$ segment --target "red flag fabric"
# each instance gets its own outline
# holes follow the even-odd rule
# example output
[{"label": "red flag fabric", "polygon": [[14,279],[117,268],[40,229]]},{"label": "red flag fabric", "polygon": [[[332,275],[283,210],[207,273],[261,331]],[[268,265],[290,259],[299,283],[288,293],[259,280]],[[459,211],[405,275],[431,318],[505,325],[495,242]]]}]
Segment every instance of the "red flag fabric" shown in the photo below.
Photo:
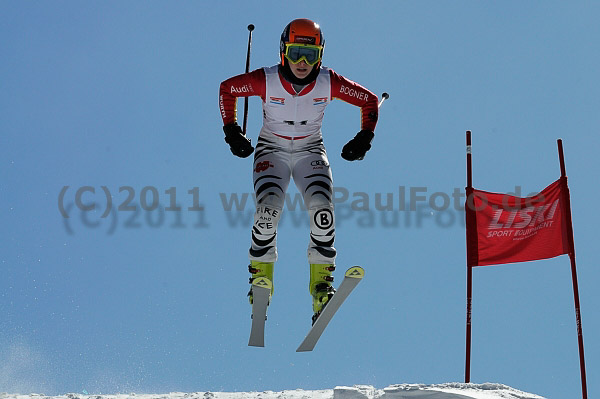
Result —
[{"label": "red flag fabric", "polygon": [[573,252],[569,244],[567,227],[569,223],[567,208],[568,190],[566,177],[562,177],[535,196],[524,198],[467,188],[467,200],[465,204],[467,237],[467,260],[469,266],[480,266],[529,261],[549,258]]}]

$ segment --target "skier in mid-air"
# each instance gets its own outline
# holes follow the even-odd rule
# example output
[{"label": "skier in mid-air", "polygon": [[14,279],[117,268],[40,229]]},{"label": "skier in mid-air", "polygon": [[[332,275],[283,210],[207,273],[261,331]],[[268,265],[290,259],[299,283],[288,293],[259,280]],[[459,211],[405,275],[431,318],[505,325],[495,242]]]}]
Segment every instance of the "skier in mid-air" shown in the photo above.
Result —
[{"label": "skier in mid-air", "polygon": [[[280,41],[280,63],[227,79],[220,84],[219,105],[224,125],[225,139],[234,155],[245,158],[255,152],[250,141],[237,123],[236,112],[237,97],[260,96],[262,100],[263,124],[257,141],[253,167],[253,176],[256,204],[249,254],[251,279],[265,277],[273,281],[274,264],[277,259],[276,234],[284,203],[285,194],[291,177],[302,195],[310,217],[310,235],[308,251],[310,270],[309,291],[313,298],[313,324],[335,291],[332,285],[336,254],[334,246],[335,231],[334,212],[332,200],[333,190],[332,174],[323,142],[321,128],[325,108],[336,97],[361,109],[361,131],[343,147],[341,157],[349,161],[362,160],[371,145],[378,116],[378,97],[369,90],[321,65],[325,43],[319,24],[307,19],[295,19],[284,28]],[[251,289],[248,295],[251,304],[253,299]]]}]

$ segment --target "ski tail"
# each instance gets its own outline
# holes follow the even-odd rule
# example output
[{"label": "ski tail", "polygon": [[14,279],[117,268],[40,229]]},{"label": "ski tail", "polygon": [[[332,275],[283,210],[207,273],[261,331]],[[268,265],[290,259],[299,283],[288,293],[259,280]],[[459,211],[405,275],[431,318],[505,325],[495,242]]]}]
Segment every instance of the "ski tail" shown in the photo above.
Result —
[{"label": "ski tail", "polygon": [[248,345],[258,347],[264,347],[264,341],[265,323],[267,316],[267,311],[272,287],[272,283],[267,277],[258,277],[252,281],[253,302],[252,305],[252,323],[251,332]]}]

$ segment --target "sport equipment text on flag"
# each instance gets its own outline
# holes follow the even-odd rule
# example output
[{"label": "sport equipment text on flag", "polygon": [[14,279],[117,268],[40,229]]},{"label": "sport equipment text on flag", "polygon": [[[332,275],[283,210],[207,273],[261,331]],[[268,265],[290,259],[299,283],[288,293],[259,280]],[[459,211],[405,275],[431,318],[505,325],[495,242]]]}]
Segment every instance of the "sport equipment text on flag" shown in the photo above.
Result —
[{"label": "sport equipment text on flag", "polygon": [[525,198],[511,196],[506,194],[494,193],[468,188],[466,205],[467,233],[467,261],[469,266],[480,266],[529,261],[549,258],[573,252],[569,245],[568,234],[567,207],[568,190],[566,177],[562,177],[534,196]]}]

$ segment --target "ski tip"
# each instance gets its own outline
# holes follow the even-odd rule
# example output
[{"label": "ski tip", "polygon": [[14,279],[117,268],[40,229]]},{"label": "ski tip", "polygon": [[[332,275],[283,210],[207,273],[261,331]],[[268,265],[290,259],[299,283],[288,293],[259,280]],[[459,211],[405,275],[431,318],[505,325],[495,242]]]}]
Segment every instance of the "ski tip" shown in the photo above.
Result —
[{"label": "ski tip", "polygon": [[346,277],[354,278],[358,278],[362,279],[363,278],[365,273],[363,268],[359,266],[353,266],[346,271],[345,276]]},{"label": "ski tip", "polygon": [[272,283],[268,278],[264,277],[258,277],[253,280],[252,285],[254,287],[258,287],[267,289],[271,290],[273,285]]},{"label": "ski tip", "polygon": [[311,352],[312,350],[312,348],[298,347],[300,348],[297,348],[296,352],[298,353],[307,352]]}]

